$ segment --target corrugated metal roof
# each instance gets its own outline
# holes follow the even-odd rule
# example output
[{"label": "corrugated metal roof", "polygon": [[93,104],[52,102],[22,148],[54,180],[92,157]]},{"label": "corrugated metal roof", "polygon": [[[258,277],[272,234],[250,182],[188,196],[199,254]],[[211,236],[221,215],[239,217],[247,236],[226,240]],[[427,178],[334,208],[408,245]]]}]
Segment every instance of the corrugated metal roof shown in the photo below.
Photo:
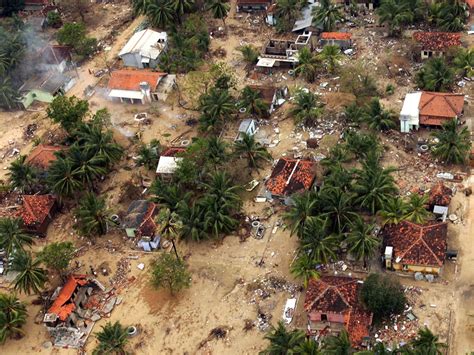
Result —
[{"label": "corrugated metal roof", "polygon": [[153,59],[157,59],[160,54],[164,48],[166,44],[167,40],[167,32],[157,32],[150,29],[146,29],[135,33],[130,39],[120,52],[119,56],[129,53],[139,53],[143,57],[145,57]]}]

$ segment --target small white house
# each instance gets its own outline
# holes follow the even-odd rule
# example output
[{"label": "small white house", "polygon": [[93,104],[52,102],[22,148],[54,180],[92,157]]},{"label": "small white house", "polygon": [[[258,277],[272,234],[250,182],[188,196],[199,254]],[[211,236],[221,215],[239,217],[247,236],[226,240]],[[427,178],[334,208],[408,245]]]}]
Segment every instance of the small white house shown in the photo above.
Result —
[{"label": "small white house", "polygon": [[158,164],[156,171],[156,174],[163,175],[171,175],[175,172],[178,167],[178,163],[184,159],[180,157],[168,156],[160,156]]},{"label": "small white house", "polygon": [[255,120],[253,119],[244,119],[240,124],[238,131],[238,134],[235,140],[240,142],[243,138],[244,134],[246,134],[250,136],[252,136],[256,133],[257,129],[257,125]]},{"label": "small white house", "polygon": [[408,93],[405,97],[402,109],[400,113],[400,131],[403,133],[409,133],[411,130],[419,128],[419,105],[422,93],[423,92],[416,92],[414,93]]},{"label": "small white house", "polygon": [[125,66],[139,68],[155,68],[158,64],[160,55],[167,50],[167,32],[157,32],[150,29],[146,29],[135,33],[119,53],[119,57],[123,60]]},{"label": "small white house", "polygon": [[158,86],[160,82],[167,74],[163,73],[141,70],[117,70],[111,72],[111,77],[108,84],[109,93],[108,96],[113,100],[118,98],[121,102],[132,103],[139,103],[144,104],[159,100]]}]

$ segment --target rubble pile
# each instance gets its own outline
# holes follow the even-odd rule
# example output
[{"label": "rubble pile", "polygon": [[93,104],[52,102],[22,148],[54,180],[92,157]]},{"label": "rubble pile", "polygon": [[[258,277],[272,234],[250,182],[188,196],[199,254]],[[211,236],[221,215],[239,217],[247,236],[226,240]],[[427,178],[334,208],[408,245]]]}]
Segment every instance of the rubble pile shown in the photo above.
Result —
[{"label": "rubble pile", "polygon": [[131,269],[130,264],[130,260],[126,257],[122,257],[117,263],[117,269],[115,273],[111,279],[110,280],[110,284],[116,288],[118,288],[124,285],[127,281],[127,275],[130,271]]}]

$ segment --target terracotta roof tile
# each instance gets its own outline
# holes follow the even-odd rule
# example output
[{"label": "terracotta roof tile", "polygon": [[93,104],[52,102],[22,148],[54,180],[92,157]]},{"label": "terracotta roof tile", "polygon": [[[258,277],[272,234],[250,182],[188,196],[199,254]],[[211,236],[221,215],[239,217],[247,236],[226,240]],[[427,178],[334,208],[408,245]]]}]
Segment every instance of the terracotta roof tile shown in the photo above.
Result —
[{"label": "terracotta roof tile", "polygon": [[410,265],[437,266],[441,267],[444,263],[447,246],[447,223],[433,223],[424,225],[420,225],[407,221],[403,221],[396,225],[386,225],[382,231],[384,238],[384,246],[393,246],[393,257],[395,262]]},{"label": "terracotta roof tile", "polygon": [[439,182],[433,186],[430,190],[429,195],[429,205],[432,206],[436,205],[443,206],[447,206],[450,204],[452,196],[452,192],[454,192],[449,187],[445,186],[443,182]]},{"label": "terracotta roof tile", "polygon": [[62,150],[62,147],[47,145],[39,145],[33,149],[27,157],[25,161],[29,164],[38,168],[46,170],[52,162],[57,159],[55,153]]},{"label": "terracotta roof tile", "polygon": [[464,95],[461,94],[447,93],[423,92],[421,96],[419,106],[420,116],[430,116],[450,118],[458,117],[462,114],[464,105]]},{"label": "terracotta roof tile", "polygon": [[78,286],[82,286],[88,283],[87,276],[85,275],[71,275],[60,291],[57,297],[49,309],[48,313],[56,314],[61,321],[65,321],[71,313],[75,310],[76,306],[71,300],[73,294]]},{"label": "terracotta roof tile", "polygon": [[321,35],[321,39],[326,39],[345,40],[349,40],[352,38],[352,34],[351,33],[341,32],[323,32]]},{"label": "terracotta roof tile", "polygon": [[414,39],[421,44],[423,50],[439,51],[443,51],[453,46],[461,46],[461,33],[437,32],[416,32],[412,35]]},{"label": "terracotta roof tile", "polygon": [[168,147],[160,154],[161,156],[170,157],[174,157],[177,155],[186,151],[186,148],[182,147]]},{"label": "terracotta roof tile", "polygon": [[109,89],[137,91],[141,90],[140,89],[140,83],[147,82],[152,90],[156,89],[160,79],[167,74],[163,73],[141,70],[116,70],[111,73],[111,77],[108,84]]},{"label": "terracotta roof tile", "polygon": [[310,189],[314,181],[316,173],[315,172],[315,167],[316,163],[314,161],[284,158],[280,158],[274,168],[270,177],[265,184],[268,191],[275,196],[288,196],[294,193]]},{"label": "terracotta roof tile", "polygon": [[466,3],[470,9],[474,9],[474,0],[466,0]]},{"label": "terracotta roof tile", "polygon": [[53,195],[22,195],[23,203],[22,207],[20,211],[20,215],[25,225],[26,226],[39,225],[43,223],[46,219],[50,213],[55,203],[56,199]]}]

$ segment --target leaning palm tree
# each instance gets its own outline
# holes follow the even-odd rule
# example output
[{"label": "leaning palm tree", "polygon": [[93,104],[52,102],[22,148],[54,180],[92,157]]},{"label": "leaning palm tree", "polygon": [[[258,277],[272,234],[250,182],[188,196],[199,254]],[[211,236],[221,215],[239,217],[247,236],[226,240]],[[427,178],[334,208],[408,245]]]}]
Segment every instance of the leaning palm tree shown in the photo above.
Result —
[{"label": "leaning palm tree", "polygon": [[385,110],[380,103],[379,98],[373,98],[369,104],[363,116],[363,120],[368,124],[369,128],[375,131],[384,131],[395,128],[396,124],[394,119],[394,115],[392,111]]},{"label": "leaning palm tree", "polygon": [[0,79],[0,107],[10,110],[14,109],[14,108],[18,107],[18,103],[20,96],[17,90],[13,86],[9,77],[5,76]]},{"label": "leaning palm tree", "polygon": [[391,197],[387,201],[379,212],[379,214],[382,218],[384,224],[397,224],[401,222],[404,218],[407,212],[407,204],[402,198],[398,197]]},{"label": "leaning palm tree", "polygon": [[89,192],[80,200],[78,206],[74,212],[77,219],[76,227],[81,234],[85,236],[93,236],[106,234],[108,229],[109,211],[106,206],[105,199],[98,197],[94,194]]},{"label": "leaning palm tree", "polygon": [[230,9],[230,7],[229,3],[228,3],[223,0],[209,0],[208,7],[208,11],[209,9],[212,13],[214,18],[216,19],[220,19],[224,22],[223,23],[225,27],[225,20],[227,16]]},{"label": "leaning palm tree", "polygon": [[0,249],[3,249],[7,255],[11,255],[16,251],[23,251],[25,246],[31,246],[33,243],[33,238],[29,235],[24,232],[22,226],[22,220],[19,218],[0,218]]},{"label": "leaning palm tree", "polygon": [[410,221],[414,223],[423,224],[433,216],[426,208],[428,203],[429,198],[428,194],[420,195],[416,193],[411,194],[408,202],[406,206],[406,211],[403,217],[406,220]]},{"label": "leaning palm tree", "polygon": [[6,294],[0,293],[0,344],[3,344],[7,338],[21,338],[25,333],[22,327],[26,322],[27,318],[26,305],[18,299],[15,294]]},{"label": "leaning palm tree", "polygon": [[470,135],[468,129],[465,127],[458,127],[457,121],[453,119],[443,124],[442,129],[431,134],[439,140],[434,146],[431,153],[436,157],[447,163],[460,164],[464,163],[467,159],[471,146]]},{"label": "leaning palm tree", "polygon": [[51,191],[60,197],[60,198],[71,197],[77,192],[81,190],[83,185],[81,180],[80,173],[75,169],[71,160],[67,158],[58,157],[50,166],[48,170],[47,182]]},{"label": "leaning palm tree", "polygon": [[32,255],[28,252],[21,251],[14,254],[12,263],[11,270],[18,272],[18,274],[13,281],[14,285],[14,289],[27,294],[35,293],[38,294],[41,290],[48,279],[46,270],[40,267],[41,259],[37,258],[33,259]]},{"label": "leaning palm tree", "polygon": [[95,334],[97,339],[99,342],[98,346],[94,349],[93,354],[95,355],[112,354],[123,355],[127,354],[125,347],[128,342],[128,336],[127,327],[122,326],[117,320],[115,323],[108,322],[103,326],[101,331]]},{"label": "leaning palm tree", "polygon": [[328,45],[324,46],[323,51],[319,54],[322,60],[325,64],[329,72],[330,73],[334,73],[336,70],[340,60],[343,58],[341,51],[339,46],[335,45]]},{"label": "leaning palm tree", "polygon": [[419,329],[417,337],[411,341],[411,345],[414,350],[416,354],[421,354],[438,355],[444,354],[444,349],[448,347],[446,344],[439,341],[439,337],[433,334],[430,329],[426,327],[423,329]]},{"label": "leaning palm tree", "polygon": [[155,26],[161,28],[165,28],[173,23],[174,15],[175,13],[171,3],[167,0],[150,0],[150,4],[146,8],[146,13],[151,23]]},{"label": "leaning palm tree", "polygon": [[321,62],[320,58],[312,53],[308,47],[304,47],[298,51],[298,64],[295,70],[295,74],[304,78],[308,82],[312,83],[316,78]]},{"label": "leaning palm tree", "polygon": [[336,252],[339,246],[339,238],[335,235],[330,235],[329,224],[329,220],[326,218],[310,217],[308,221],[305,225],[304,229],[300,238],[300,249],[311,257],[314,262],[326,264],[331,260],[336,260]]},{"label": "leaning palm tree", "polygon": [[298,90],[295,96],[295,100],[293,106],[290,111],[290,115],[294,117],[295,124],[302,124],[308,127],[314,126],[321,115],[323,110],[320,103],[318,101],[317,96],[313,93],[308,91],[302,90]]},{"label": "leaning palm tree", "polygon": [[352,225],[346,241],[348,246],[348,250],[350,254],[354,256],[358,260],[362,260],[364,264],[364,268],[368,267],[367,266],[367,260],[374,255],[376,250],[380,243],[378,239],[375,237],[373,235],[374,226],[366,223],[362,218],[358,218]]},{"label": "leaning palm tree", "polygon": [[253,89],[248,86],[246,86],[243,90],[241,94],[240,102],[240,106],[245,108],[247,113],[254,115],[262,115],[268,110],[268,106],[263,100],[260,95],[258,91]]},{"label": "leaning palm tree", "polygon": [[159,227],[158,231],[161,236],[172,242],[173,249],[175,253],[177,259],[179,260],[179,256],[177,251],[175,242],[180,236],[183,225],[180,219],[178,214],[176,212],[172,212],[167,208],[162,208],[156,218],[156,222]]},{"label": "leaning palm tree", "polygon": [[324,339],[323,344],[323,353],[328,354],[347,355],[351,355],[352,351],[350,338],[348,333],[344,328],[337,336],[329,336]]},{"label": "leaning palm tree", "polygon": [[350,193],[344,191],[340,188],[332,187],[324,187],[319,194],[322,208],[322,215],[331,221],[331,228],[334,233],[341,235],[346,229],[346,227],[359,215],[354,210],[354,196]]},{"label": "leaning palm tree", "polygon": [[266,334],[264,338],[270,341],[270,344],[265,351],[260,352],[261,355],[287,354],[291,353],[295,348],[305,341],[305,334],[303,331],[296,329],[292,331],[288,331],[282,321],[279,321],[277,327],[271,326],[270,331]]},{"label": "leaning palm tree", "polygon": [[332,31],[336,28],[336,24],[344,18],[340,10],[341,10],[342,6],[340,5],[333,4],[331,0],[320,0],[320,6],[314,7],[312,11],[313,21],[313,25],[320,28],[324,31],[328,32]]},{"label": "leaning palm tree", "polygon": [[382,24],[387,23],[389,27],[389,31],[390,35],[400,34],[403,26],[410,23],[414,20],[414,14],[411,10],[409,5],[406,1],[388,0],[382,0],[380,6],[377,11],[379,18],[379,23]]},{"label": "leaning palm tree", "polygon": [[240,157],[245,157],[247,160],[249,169],[259,169],[260,165],[259,163],[263,161],[268,161],[272,159],[271,155],[266,148],[256,141],[254,136],[244,133],[241,139],[235,142],[234,146],[235,154]]},{"label": "leaning palm tree", "polygon": [[10,184],[13,188],[17,188],[20,192],[25,193],[29,193],[33,192],[34,187],[38,180],[38,173],[36,169],[32,166],[26,163],[26,156],[22,155],[11,163],[11,164],[8,168],[9,172],[8,173]]},{"label": "leaning palm tree", "polygon": [[316,269],[317,264],[316,260],[307,253],[303,252],[297,257],[295,261],[291,267],[291,272],[295,277],[303,280],[304,287],[306,287],[311,279],[315,279],[319,278],[319,274]]},{"label": "leaning palm tree", "polygon": [[289,209],[283,216],[285,222],[290,229],[292,236],[296,233],[299,237],[302,235],[304,228],[306,224],[312,216],[316,216],[319,209],[318,206],[318,195],[314,192],[305,192],[301,194],[297,194],[292,196],[292,205]]}]

